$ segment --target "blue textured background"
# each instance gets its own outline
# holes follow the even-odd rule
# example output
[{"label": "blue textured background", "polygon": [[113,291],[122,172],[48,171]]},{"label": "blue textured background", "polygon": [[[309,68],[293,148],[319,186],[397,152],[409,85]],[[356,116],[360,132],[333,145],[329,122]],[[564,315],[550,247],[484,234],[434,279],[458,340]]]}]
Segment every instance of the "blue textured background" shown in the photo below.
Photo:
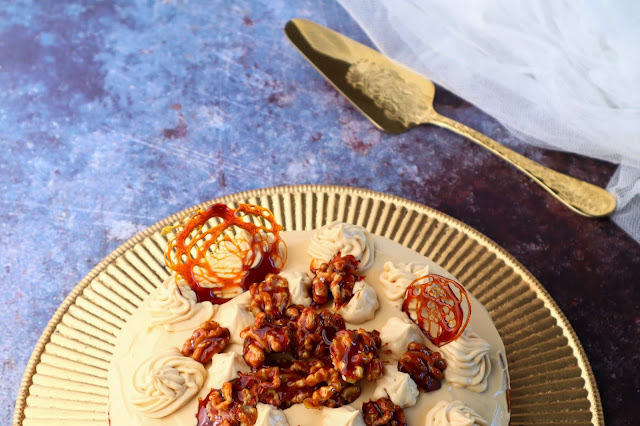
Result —
[{"label": "blue textured background", "polygon": [[[640,308],[640,248],[608,220],[590,221],[568,211],[526,178],[483,150],[444,130],[424,127],[396,137],[379,133],[299,56],[283,35],[282,28],[291,17],[307,17],[364,42],[368,39],[333,0],[149,1],[4,1],[0,13],[0,139],[3,149],[0,164],[0,309],[1,337],[0,424],[10,424],[16,393],[29,355],[51,315],[77,282],[98,262],[135,233],[180,210],[212,198],[249,189],[283,184],[322,183],[364,187],[405,197],[436,208],[470,224],[506,248],[539,278],[569,317],[589,355],[602,393],[607,421],[618,424],[632,423],[640,396]],[[443,114],[459,120],[551,167],[604,186],[614,169],[612,165],[572,155],[527,148],[484,113],[441,89],[435,107]]]}]

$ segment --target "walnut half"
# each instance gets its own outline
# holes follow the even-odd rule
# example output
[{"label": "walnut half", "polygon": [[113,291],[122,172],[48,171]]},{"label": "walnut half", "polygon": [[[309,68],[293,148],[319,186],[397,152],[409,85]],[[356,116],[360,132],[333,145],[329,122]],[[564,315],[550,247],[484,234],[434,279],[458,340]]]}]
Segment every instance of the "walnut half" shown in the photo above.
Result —
[{"label": "walnut half", "polygon": [[335,367],[340,373],[345,381],[349,383],[355,383],[364,378],[370,381],[374,380],[382,374],[382,363],[379,357],[379,351],[381,344],[381,340],[377,331],[368,332],[362,328],[357,330],[342,330],[337,332],[331,344],[330,349],[331,359]]},{"label": "walnut half", "polygon": [[250,310],[256,317],[260,312],[264,312],[268,320],[280,319],[285,313],[286,308],[290,305],[290,293],[288,287],[288,283],[286,279],[276,274],[268,274],[263,282],[252,284],[249,290],[251,295],[250,304]]},{"label": "walnut half", "polygon": [[443,372],[446,368],[446,363],[439,352],[433,352],[423,345],[417,342],[413,342],[408,345],[407,351],[403,354],[398,362],[398,370],[410,375],[420,389],[429,392],[440,389],[443,376]]},{"label": "walnut half", "polygon": [[389,398],[381,398],[375,401],[370,400],[370,401],[363,404],[362,408],[364,421],[367,425],[374,426],[381,426],[385,425],[394,426],[406,426],[407,424],[404,412],[401,407],[397,406]]},{"label": "walnut half", "polygon": [[219,325],[216,321],[210,320],[201,324],[199,328],[195,330],[190,338],[185,341],[181,351],[184,356],[190,357],[203,364],[207,363],[216,354],[222,351],[228,345],[230,338],[230,333],[228,329]]}]

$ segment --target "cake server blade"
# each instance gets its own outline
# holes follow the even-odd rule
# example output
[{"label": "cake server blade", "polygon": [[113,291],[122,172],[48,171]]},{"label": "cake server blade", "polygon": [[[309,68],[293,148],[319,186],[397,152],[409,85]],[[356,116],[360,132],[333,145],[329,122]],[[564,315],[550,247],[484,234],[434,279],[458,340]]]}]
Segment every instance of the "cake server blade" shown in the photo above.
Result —
[{"label": "cake server blade", "polygon": [[327,28],[308,20],[296,18],[286,23],[285,32],[292,43],[313,66],[377,127],[396,135],[420,124],[432,124],[448,129],[477,143],[525,173],[552,195],[572,210],[586,217],[600,217],[609,215],[615,210],[616,199],[605,190],[589,183],[560,173],[545,167],[509,149],[479,132],[451,119],[438,114],[432,106],[436,88],[430,80],[392,60],[375,50]]}]

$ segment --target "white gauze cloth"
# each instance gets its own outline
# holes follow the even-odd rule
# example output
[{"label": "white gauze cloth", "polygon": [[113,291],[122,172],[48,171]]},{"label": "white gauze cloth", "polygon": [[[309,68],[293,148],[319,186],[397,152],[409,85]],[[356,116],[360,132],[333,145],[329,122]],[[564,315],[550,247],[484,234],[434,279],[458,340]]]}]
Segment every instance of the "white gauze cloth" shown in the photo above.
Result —
[{"label": "white gauze cloth", "polygon": [[607,187],[618,200],[613,220],[640,243],[640,2],[633,0],[608,1],[602,0],[515,1],[503,0],[337,0],[355,19],[382,52],[420,73],[496,118],[521,140],[537,146],[580,154],[620,164]]}]

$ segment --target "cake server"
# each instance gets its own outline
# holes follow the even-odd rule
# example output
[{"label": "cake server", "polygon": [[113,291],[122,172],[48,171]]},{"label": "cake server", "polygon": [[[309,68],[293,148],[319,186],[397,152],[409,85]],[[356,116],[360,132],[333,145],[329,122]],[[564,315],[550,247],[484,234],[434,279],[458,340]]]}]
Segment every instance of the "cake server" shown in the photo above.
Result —
[{"label": "cake server", "polygon": [[573,211],[588,217],[602,217],[612,213],[616,204],[615,198],[604,189],[545,167],[509,149],[479,132],[451,119],[438,114],[433,107],[435,88],[430,80],[391,60],[379,52],[325,27],[305,19],[293,19],[286,24],[285,33],[294,45],[320,73],[380,129],[395,134],[403,132],[421,124],[432,124],[448,129],[477,143],[525,173]]}]

